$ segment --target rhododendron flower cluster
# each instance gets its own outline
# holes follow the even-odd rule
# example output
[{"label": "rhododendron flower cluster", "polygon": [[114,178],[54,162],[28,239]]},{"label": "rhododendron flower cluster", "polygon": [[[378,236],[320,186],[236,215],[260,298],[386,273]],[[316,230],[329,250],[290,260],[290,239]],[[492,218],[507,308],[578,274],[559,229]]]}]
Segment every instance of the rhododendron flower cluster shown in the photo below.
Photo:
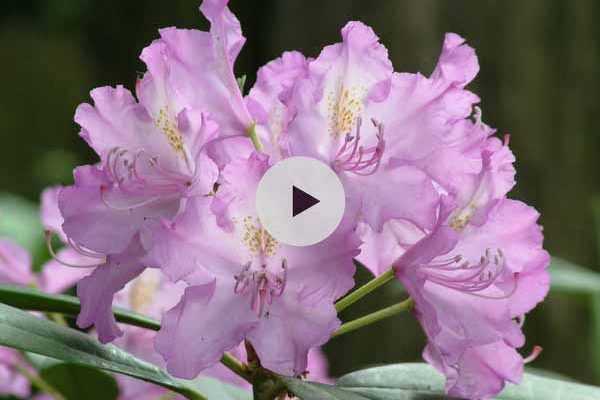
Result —
[{"label": "rhododendron flower cluster", "polygon": [[[83,308],[77,322],[82,329],[94,325],[102,343],[122,336],[110,309],[123,295],[119,293],[126,286],[132,308],[147,307],[146,292],[139,288],[147,274],[157,275],[154,284],[173,306],[169,310],[161,309],[162,325],[154,344],[172,374],[189,379],[214,366],[225,352],[239,348],[241,342],[251,346],[262,366],[280,374],[299,376],[305,374],[309,350],[324,344],[341,324],[333,304],[353,287],[354,259],[358,259],[377,276],[391,267],[414,301],[414,311],[428,338],[423,357],[446,376],[449,395],[478,399],[496,395],[507,382],[519,383],[526,360],[516,350],[525,344],[521,328],[526,313],[545,297],[549,286],[547,253],[543,249],[537,211],[506,196],[516,181],[508,135],[501,140],[482,120],[478,96],[465,89],[480,69],[474,50],[459,35],[447,33],[435,71],[429,76],[395,72],[385,49],[372,29],[360,22],[349,22],[341,31],[341,42],[325,47],[314,59],[289,51],[259,69],[256,83],[245,97],[236,81],[233,66],[245,40],[240,25],[223,0],[205,0],[200,8],[211,24],[210,31],[170,28],[160,30],[160,37],[141,52],[147,71],[136,85],[136,97],[122,86],[93,89],[93,104],[80,105],[75,116],[82,137],[98,155],[99,163],[76,168],[74,185],[59,191],[60,214],[51,227],[71,246],[56,258],[70,265],[98,266],[77,285]],[[346,191],[346,214],[334,234],[313,246],[297,247],[281,243],[262,226],[256,212],[255,195],[259,180],[276,161],[293,156],[315,157],[336,172]]]}]

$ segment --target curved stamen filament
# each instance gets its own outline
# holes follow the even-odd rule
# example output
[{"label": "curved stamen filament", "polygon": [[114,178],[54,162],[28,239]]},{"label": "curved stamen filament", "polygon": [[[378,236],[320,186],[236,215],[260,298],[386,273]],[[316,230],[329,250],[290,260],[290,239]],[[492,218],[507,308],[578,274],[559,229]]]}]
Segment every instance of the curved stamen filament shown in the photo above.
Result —
[{"label": "curved stamen filament", "polygon": [[510,298],[516,291],[518,287],[518,278],[519,274],[514,272],[513,277],[513,285],[510,291],[506,293],[497,295],[490,295],[479,293],[470,293],[471,295],[487,299],[498,300]]},{"label": "curved stamen filament", "polygon": [[491,295],[480,293],[495,284],[506,268],[505,260],[502,252],[499,248],[494,255],[490,249],[486,249],[485,255],[482,256],[479,263],[474,265],[469,264],[467,261],[463,261],[463,257],[459,255],[446,259],[435,261],[429,264],[420,266],[420,270],[425,276],[427,280],[445,287],[483,298],[498,299],[510,297],[516,291],[517,283],[518,273],[513,274],[513,280],[514,284],[510,292],[499,295]]},{"label": "curved stamen filament", "polygon": [[[193,177],[176,171],[171,171],[163,167],[159,161],[159,157],[150,155],[143,149],[139,150],[134,154],[125,149],[115,147],[108,154],[104,163],[104,168],[112,181],[113,181],[123,190],[138,191],[147,185],[151,185],[153,190],[160,191],[183,191],[189,188],[193,183]],[[145,162],[150,169],[150,173],[143,174],[140,163]]]},{"label": "curved stamen filament", "polygon": [[[43,233],[45,234],[45,239],[48,250],[50,254],[53,258],[55,260],[59,263],[65,266],[75,268],[93,268],[106,263],[107,261],[105,256],[101,256],[103,258],[95,257],[98,258],[98,262],[86,264],[76,264],[67,262],[61,259],[56,253],[53,247],[51,242],[52,240],[53,232],[47,230]],[[75,251],[78,251],[78,248],[74,248]]]},{"label": "curved stamen filament", "polygon": [[106,198],[106,191],[108,190],[105,186],[101,186],[100,189],[101,195],[101,199],[104,205],[113,210],[118,211],[128,211],[136,209],[142,207],[150,205],[164,199],[159,196],[144,200],[140,202],[129,205],[123,206],[118,206],[110,203]]},{"label": "curved stamen filament", "polygon": [[91,251],[92,250],[86,249],[73,241],[69,236],[67,239],[69,246],[82,255],[86,256],[87,257],[100,259],[104,261],[106,260],[106,258],[103,254]]},{"label": "curved stamen filament", "polygon": [[543,350],[543,349],[541,346],[537,345],[535,345],[530,355],[523,359],[524,364],[527,364],[532,362],[540,355]]},{"label": "curved stamen filament", "polygon": [[[372,122],[378,131],[377,136],[377,143],[373,146],[366,148],[360,144],[361,140],[361,136],[360,132],[362,123],[362,120],[359,116],[356,123],[356,133],[353,137],[349,132],[345,137],[344,142],[336,154],[333,166],[335,170],[352,172],[357,175],[366,176],[375,173],[379,168],[385,147],[385,142],[383,138],[383,125],[374,120]],[[364,158],[370,155],[367,159]]]}]

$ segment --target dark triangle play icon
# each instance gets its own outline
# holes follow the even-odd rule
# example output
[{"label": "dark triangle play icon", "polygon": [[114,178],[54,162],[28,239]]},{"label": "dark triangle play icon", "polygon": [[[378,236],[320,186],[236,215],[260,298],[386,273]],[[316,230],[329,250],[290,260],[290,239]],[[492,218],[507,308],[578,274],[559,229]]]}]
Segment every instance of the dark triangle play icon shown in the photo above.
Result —
[{"label": "dark triangle play icon", "polygon": [[317,204],[321,201],[300,189],[293,185],[292,202],[292,217],[294,217]]}]

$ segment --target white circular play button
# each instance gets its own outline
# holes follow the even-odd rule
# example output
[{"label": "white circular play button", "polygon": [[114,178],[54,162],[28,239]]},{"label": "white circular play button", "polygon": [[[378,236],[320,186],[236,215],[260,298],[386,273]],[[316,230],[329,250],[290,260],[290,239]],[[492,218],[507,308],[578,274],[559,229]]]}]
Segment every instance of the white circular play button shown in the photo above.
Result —
[{"label": "white circular play button", "polygon": [[345,207],[345,196],[344,189],[335,172],[324,163],[313,158],[305,157],[291,157],[278,162],[266,172],[259,183],[256,194],[256,204],[258,216],[264,228],[277,240],[286,244],[298,246],[307,246],[315,244],[323,240],[335,231],[343,216]]}]

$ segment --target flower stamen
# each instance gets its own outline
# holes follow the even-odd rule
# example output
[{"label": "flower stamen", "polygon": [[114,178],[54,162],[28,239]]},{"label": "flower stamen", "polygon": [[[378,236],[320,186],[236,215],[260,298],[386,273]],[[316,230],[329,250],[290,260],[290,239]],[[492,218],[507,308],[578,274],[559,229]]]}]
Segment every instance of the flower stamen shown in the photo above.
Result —
[{"label": "flower stamen", "polygon": [[[157,192],[162,192],[166,191],[179,192],[184,191],[193,185],[192,178],[188,175],[166,169],[160,164],[158,156],[153,156],[149,154],[144,150],[139,150],[134,154],[125,149],[115,147],[108,154],[104,163],[104,168],[111,180],[122,190],[132,192],[148,190],[147,185],[151,185],[151,189]],[[147,165],[141,165],[144,161]],[[145,175],[142,171],[146,171]]]},{"label": "flower stamen", "polygon": [[[360,132],[362,123],[362,120],[359,116],[356,120],[356,133],[353,137],[350,133],[346,134],[342,145],[336,154],[333,164],[334,170],[351,172],[357,175],[365,176],[374,174],[379,168],[385,148],[385,142],[383,136],[384,130],[382,124],[373,119],[372,122],[378,131],[377,136],[377,143],[373,146],[366,148],[360,144],[361,140],[361,136]],[[370,155],[367,159],[364,158]]]},{"label": "flower stamen", "polygon": [[541,346],[537,345],[535,345],[530,355],[523,359],[524,364],[527,364],[532,362],[540,355],[543,350],[543,349]]},{"label": "flower stamen", "polygon": [[500,248],[493,252],[488,248],[477,264],[471,264],[460,255],[455,256],[447,259],[441,259],[425,265],[421,265],[419,269],[425,276],[427,280],[445,287],[478,297],[493,299],[501,299],[510,297],[517,290],[517,283],[518,273],[513,274],[513,280],[514,284],[510,291],[499,296],[484,294],[480,293],[495,284],[498,279],[504,272],[506,268],[505,258]]},{"label": "flower stamen", "polygon": [[234,293],[244,295],[250,293],[250,308],[260,317],[266,315],[265,308],[272,304],[273,299],[282,295],[285,289],[287,281],[287,261],[283,258],[281,266],[281,272],[277,273],[273,273],[268,270],[267,266],[263,264],[256,270],[251,269],[251,261],[245,264],[239,274],[235,275]]},{"label": "flower stamen", "polygon": [[[65,266],[75,268],[93,268],[106,263],[107,262],[106,257],[99,254],[97,254],[91,258],[97,258],[98,262],[91,263],[87,264],[76,264],[65,261],[58,256],[55,251],[53,247],[52,242],[53,232],[49,230],[45,230],[45,239],[48,250],[53,259],[59,263]],[[89,257],[89,250],[84,253],[80,252],[80,249],[83,250],[80,246],[73,247],[73,249],[82,255]]]}]

